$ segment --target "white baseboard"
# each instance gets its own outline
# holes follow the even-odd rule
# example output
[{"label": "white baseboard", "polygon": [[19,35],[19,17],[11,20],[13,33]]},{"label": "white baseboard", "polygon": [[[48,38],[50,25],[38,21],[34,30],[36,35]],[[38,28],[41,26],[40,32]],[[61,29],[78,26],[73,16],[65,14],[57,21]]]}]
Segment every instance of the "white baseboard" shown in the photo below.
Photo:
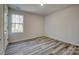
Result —
[{"label": "white baseboard", "polygon": [[45,36],[52,39],[58,40],[62,42],[63,42],[74,45],[79,46],[79,44],[74,42],[66,41],[65,41],[60,38],[57,37]]}]

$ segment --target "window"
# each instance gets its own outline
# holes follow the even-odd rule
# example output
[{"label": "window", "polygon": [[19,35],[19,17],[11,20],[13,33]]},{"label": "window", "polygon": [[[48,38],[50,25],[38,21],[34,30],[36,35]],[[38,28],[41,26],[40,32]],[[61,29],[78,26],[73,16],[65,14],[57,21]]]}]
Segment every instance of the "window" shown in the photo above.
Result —
[{"label": "window", "polygon": [[23,17],[24,16],[20,15],[13,14],[12,17],[12,22],[11,29],[12,33],[16,33],[23,32]]}]

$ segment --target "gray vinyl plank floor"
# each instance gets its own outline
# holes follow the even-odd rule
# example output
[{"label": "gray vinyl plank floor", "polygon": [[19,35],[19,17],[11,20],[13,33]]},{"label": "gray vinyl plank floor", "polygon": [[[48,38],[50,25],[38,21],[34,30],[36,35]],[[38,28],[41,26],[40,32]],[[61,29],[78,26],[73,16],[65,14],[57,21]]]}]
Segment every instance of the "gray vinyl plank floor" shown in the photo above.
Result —
[{"label": "gray vinyl plank floor", "polygon": [[[6,51],[5,50],[5,55],[79,55],[79,47],[77,46],[72,45],[67,43],[62,42],[52,39],[45,37],[47,38],[43,37],[45,38],[41,37],[39,38],[27,41],[24,41],[16,43],[12,43],[8,45]],[[75,47],[75,48],[74,49],[74,47]]]}]

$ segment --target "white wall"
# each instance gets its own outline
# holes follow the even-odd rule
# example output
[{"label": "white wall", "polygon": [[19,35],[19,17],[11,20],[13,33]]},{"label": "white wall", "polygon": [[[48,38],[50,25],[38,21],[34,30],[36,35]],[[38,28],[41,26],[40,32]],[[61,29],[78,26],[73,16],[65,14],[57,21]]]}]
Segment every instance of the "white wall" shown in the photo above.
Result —
[{"label": "white wall", "polygon": [[4,45],[3,40],[3,5],[0,4],[0,55],[4,54],[4,46],[3,43]]},{"label": "white wall", "polygon": [[75,45],[79,45],[79,5],[74,5],[76,6],[73,6],[69,8],[67,8],[63,10],[59,11],[45,17],[45,35],[51,38],[54,38],[61,41],[71,43]]},{"label": "white wall", "polygon": [[25,40],[37,37],[43,36],[43,27],[44,29],[43,24],[43,17],[38,15],[33,14],[24,12],[12,10],[9,10],[9,15],[14,14],[19,14],[24,15],[24,33],[14,33],[16,34],[11,33],[11,28],[10,27],[11,23],[10,25],[11,21],[10,23],[11,19],[9,17],[9,42],[15,42],[23,40]]},{"label": "white wall", "polygon": [[4,30],[4,36],[3,34],[4,38],[3,36],[4,42],[4,50],[6,50],[8,43],[8,27],[7,29],[8,25],[8,6],[6,5],[4,5],[3,10],[4,8],[3,12],[4,11],[3,15],[4,14],[3,18],[4,16],[4,26],[3,24]]}]

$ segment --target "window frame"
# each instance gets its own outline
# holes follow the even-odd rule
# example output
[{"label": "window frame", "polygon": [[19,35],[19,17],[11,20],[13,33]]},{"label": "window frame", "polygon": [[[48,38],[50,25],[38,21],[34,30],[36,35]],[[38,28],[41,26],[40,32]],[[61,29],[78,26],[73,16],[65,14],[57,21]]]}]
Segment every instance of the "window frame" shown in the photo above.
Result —
[{"label": "window frame", "polygon": [[[15,34],[16,33],[24,33],[24,15],[14,14],[12,14],[11,17],[11,33]],[[18,15],[23,17],[23,23],[12,23],[12,15]],[[12,24],[22,24],[22,28],[23,28],[22,32],[18,32],[17,30],[17,32],[13,32],[12,29]]]}]

